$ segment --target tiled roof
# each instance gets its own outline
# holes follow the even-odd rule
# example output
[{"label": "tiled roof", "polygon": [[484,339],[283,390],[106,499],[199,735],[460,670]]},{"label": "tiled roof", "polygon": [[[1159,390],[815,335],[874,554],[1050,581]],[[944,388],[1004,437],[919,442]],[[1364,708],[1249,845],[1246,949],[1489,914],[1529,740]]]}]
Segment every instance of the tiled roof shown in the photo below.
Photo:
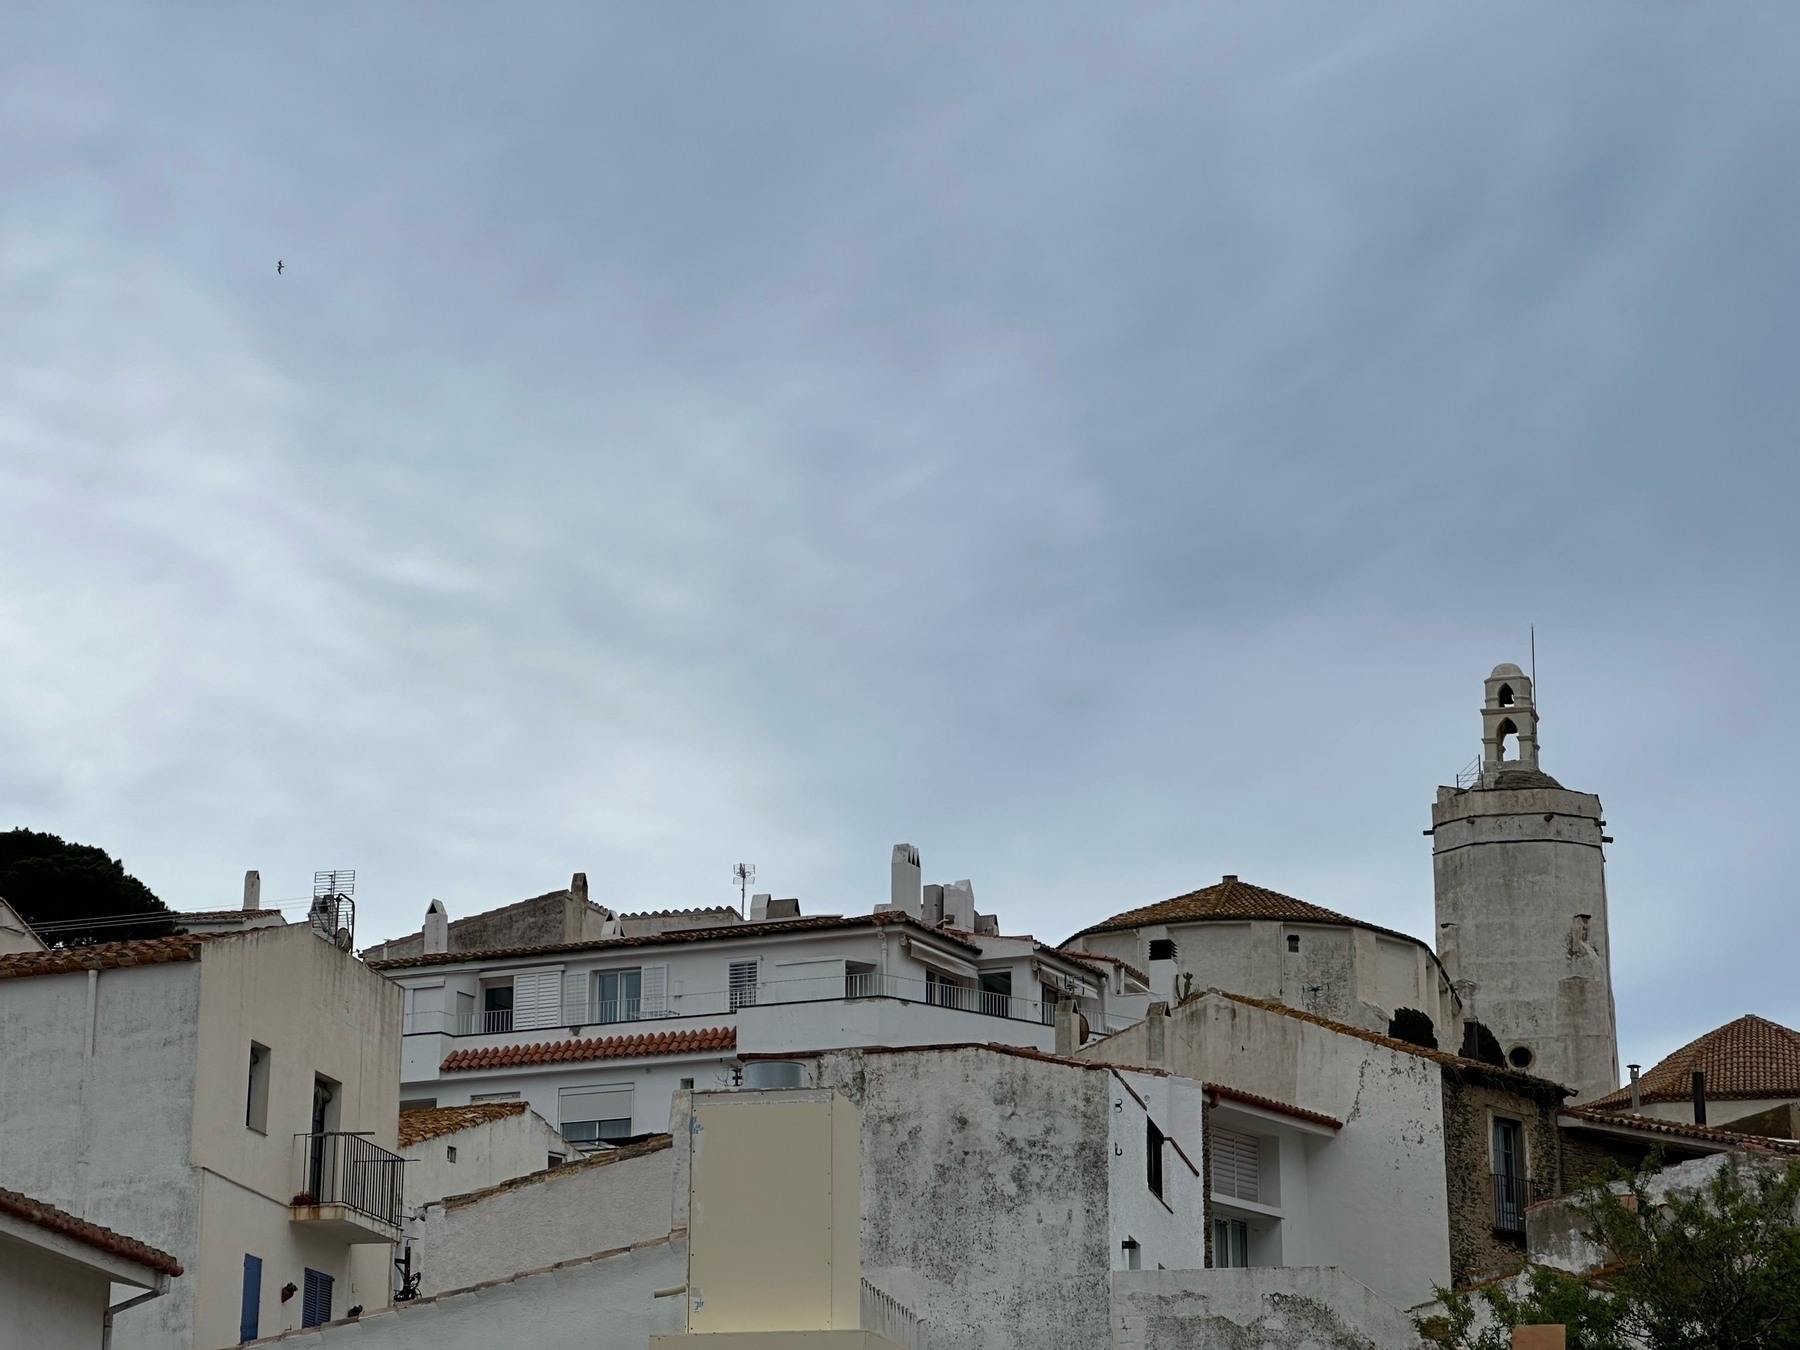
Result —
[{"label": "tiled roof", "polygon": [[524,1102],[494,1102],[473,1104],[465,1106],[407,1110],[401,1112],[399,1117],[398,1144],[404,1147],[508,1117],[522,1114],[527,1109]]},{"label": "tiled roof", "polygon": [[1147,906],[1122,912],[1074,934],[1068,942],[1089,934],[1160,925],[1172,925],[1197,922],[1259,920],[1308,922],[1352,926],[1386,934],[1422,946],[1426,945],[1414,936],[1367,923],[1273,890],[1243,882],[1235,875],[1226,875],[1219,883]]},{"label": "tiled roof", "polygon": [[232,909],[197,911],[175,911],[172,916],[177,922],[188,920],[214,922],[237,918],[247,918],[279,916],[282,911],[272,908],[259,908],[257,909]]},{"label": "tiled roof", "polygon": [[209,939],[198,935],[175,936],[54,949],[47,951],[0,955],[0,979],[190,961],[198,960],[202,945]]},{"label": "tiled roof", "polygon": [[179,1276],[184,1272],[177,1260],[168,1253],[108,1228],[79,1218],[56,1207],[9,1190],[0,1189],[0,1211],[45,1229],[75,1239],[94,1249],[127,1259],[169,1276]]},{"label": "tiled roof", "polygon": [[1084,962],[1102,962],[1118,966],[1141,983],[1149,985],[1149,978],[1147,974],[1125,960],[1114,956],[1082,950],[1062,951],[1062,955]]},{"label": "tiled roof", "polygon": [[759,923],[740,923],[708,928],[683,929],[653,934],[469,951],[441,952],[366,962],[373,969],[396,969],[586,952],[606,952],[616,949],[721,940],[735,940],[801,932],[826,931],[904,924],[979,956],[982,950],[973,944],[931,928],[905,915],[889,912],[852,916],[826,916]]},{"label": "tiled roof", "polygon": [[618,916],[621,920],[678,917],[690,917],[696,915],[727,914],[737,914],[737,910],[730,906],[710,906],[694,908],[633,912],[621,912]]},{"label": "tiled roof", "polygon": [[1561,1115],[1576,1122],[1575,1129],[1585,1124],[1607,1130],[1639,1131],[1724,1145],[1729,1147],[1800,1155],[1800,1142],[1746,1134],[1725,1129],[1664,1120],[1652,1117],[1594,1109],[1592,1103],[1579,1107],[1563,1107]]},{"label": "tiled roof", "polygon": [[1224,1098],[1335,1129],[1341,1129],[1344,1122],[1337,1118],[1273,1099],[1246,1092],[1220,1084],[1205,1082],[1202,1087],[1216,1098]]},{"label": "tiled roof", "polygon": [[[1641,1102],[1682,1102],[1690,1100],[1693,1071],[1704,1071],[1706,1097],[1721,1100],[1800,1098],[1800,1032],[1754,1015],[1747,1015],[1703,1035],[1667,1056],[1639,1078]],[[1626,1087],[1583,1104],[1590,1109],[1617,1110],[1630,1108],[1630,1088]]]},{"label": "tiled roof", "polygon": [[733,1051],[736,1045],[735,1027],[711,1028],[488,1047],[452,1051],[441,1063],[440,1072],[451,1072],[615,1059]]}]

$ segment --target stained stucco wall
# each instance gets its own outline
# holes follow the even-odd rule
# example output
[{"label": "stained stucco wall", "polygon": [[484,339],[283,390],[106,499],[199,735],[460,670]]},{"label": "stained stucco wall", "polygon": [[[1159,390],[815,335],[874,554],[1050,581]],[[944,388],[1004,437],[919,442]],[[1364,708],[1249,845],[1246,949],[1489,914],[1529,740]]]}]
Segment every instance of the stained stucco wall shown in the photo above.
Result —
[{"label": "stained stucco wall", "polygon": [[0,1238],[0,1347],[36,1348],[99,1347],[109,1294],[108,1276],[40,1249]]},{"label": "stained stucco wall", "polygon": [[666,1137],[509,1182],[489,1190],[433,1202],[411,1223],[414,1269],[422,1273],[421,1291],[428,1294],[510,1276],[515,1273],[667,1237],[674,1228],[685,1225],[686,1181],[681,1177],[681,1215],[677,1225],[675,1152]]},{"label": "stained stucco wall", "polygon": [[1106,1345],[1112,1236],[1108,1216],[1110,1074],[968,1048],[887,1053],[836,1052],[819,1058],[817,1085],[842,1091],[862,1112],[862,1262],[865,1275],[931,1323],[932,1350]]},{"label": "stained stucco wall", "polygon": [[654,1298],[654,1290],[684,1283],[687,1257],[685,1240],[663,1240],[630,1250],[544,1270],[534,1270],[492,1283],[398,1305],[362,1318],[250,1344],[279,1346],[283,1350],[486,1350],[516,1346],[542,1350],[644,1350],[651,1336],[682,1331],[682,1298]]},{"label": "stained stucco wall", "polygon": [[[432,1201],[485,1188],[547,1169],[553,1152],[569,1162],[582,1156],[537,1111],[529,1110],[415,1143],[398,1150],[407,1160],[405,1194],[408,1210],[415,1210]],[[448,1152],[455,1149],[455,1161],[451,1161]]]},{"label": "stained stucco wall", "polygon": [[[1282,1218],[1306,1231],[1283,1236],[1284,1250],[1304,1250],[1309,1263],[1338,1266],[1399,1307],[1425,1303],[1450,1277],[1441,1074],[1437,1062],[1305,1020],[1209,993],[1180,1007],[1163,1020],[1160,1066],[1186,1078],[1215,1083],[1344,1121],[1332,1137],[1305,1143],[1306,1211]],[[1148,1022],[1084,1047],[1079,1057],[1123,1064],[1156,1064],[1158,1057]]]},{"label": "stained stucco wall", "polygon": [[1116,1272],[1112,1278],[1112,1350],[1194,1350],[1195,1346],[1233,1350],[1409,1350],[1422,1344],[1407,1315],[1337,1269],[1310,1268]]},{"label": "stained stucco wall", "polygon": [[[0,980],[0,1176],[6,1186],[158,1247],[193,1271],[198,1257],[200,1186],[190,1158],[200,999],[199,962]],[[115,1350],[185,1350],[195,1291],[192,1280],[177,1280],[168,1295],[119,1315],[114,1338]]]}]

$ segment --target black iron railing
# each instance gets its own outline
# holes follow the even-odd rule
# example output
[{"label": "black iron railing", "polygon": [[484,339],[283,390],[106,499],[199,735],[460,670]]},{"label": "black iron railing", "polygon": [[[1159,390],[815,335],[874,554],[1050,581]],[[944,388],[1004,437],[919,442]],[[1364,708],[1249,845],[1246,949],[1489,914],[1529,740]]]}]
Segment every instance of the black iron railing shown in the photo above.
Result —
[{"label": "black iron railing", "polygon": [[1529,1182],[1526,1177],[1504,1173],[1493,1173],[1494,1208],[1494,1227],[1497,1232],[1522,1235],[1525,1231],[1525,1210],[1529,1200]]},{"label": "black iron railing", "polygon": [[339,1132],[303,1135],[305,1170],[303,1193],[295,1198],[295,1205],[342,1205],[394,1227],[401,1226],[403,1211],[403,1158],[376,1145],[361,1135]]}]

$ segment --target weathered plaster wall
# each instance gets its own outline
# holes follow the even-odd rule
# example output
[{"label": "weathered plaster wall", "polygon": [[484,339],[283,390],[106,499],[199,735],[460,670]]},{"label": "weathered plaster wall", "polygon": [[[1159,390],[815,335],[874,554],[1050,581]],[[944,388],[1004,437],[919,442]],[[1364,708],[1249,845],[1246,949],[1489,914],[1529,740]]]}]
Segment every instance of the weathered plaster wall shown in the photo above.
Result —
[{"label": "weathered plaster wall", "polygon": [[0,1347],[21,1350],[99,1347],[104,1316],[109,1297],[109,1282],[106,1275],[40,1249],[0,1238]]},{"label": "weathered plaster wall", "polygon": [[1083,1048],[1080,1057],[1125,1064],[1152,1064],[1193,1080],[1220,1084],[1344,1121],[1334,1137],[1306,1145],[1306,1175],[1309,1209],[1292,1241],[1303,1244],[1311,1263],[1339,1266],[1400,1307],[1420,1304],[1450,1278],[1441,1078],[1438,1062],[1286,1014],[1209,993],[1174,1010],[1163,1022],[1161,1056],[1151,1041],[1154,1019]]},{"label": "weathered plaster wall", "polygon": [[[1124,1270],[1128,1264],[1123,1244],[1128,1238],[1137,1241],[1142,1268],[1193,1269],[1205,1265],[1205,1206],[1200,1168],[1203,1100],[1199,1085],[1186,1079],[1119,1069],[1110,1084],[1108,1193],[1111,1265]],[[1162,1193],[1160,1198],[1149,1189],[1147,1119],[1155,1122],[1166,1137],[1162,1150]]]},{"label": "weathered plaster wall", "polygon": [[[1731,1128],[1736,1121],[1793,1103],[1795,1098],[1722,1099],[1709,1097],[1706,1104],[1707,1124],[1713,1128]],[[1661,1120],[1687,1124],[1692,1124],[1694,1115],[1691,1101],[1644,1103],[1638,1114]]]},{"label": "weathered plaster wall", "polygon": [[857,1104],[862,1114],[863,1266],[866,1276],[930,1321],[932,1350],[1106,1345],[1110,1265],[1108,1116],[1113,1111],[1112,1076],[1090,1070],[967,1048],[886,1053],[837,1052],[820,1057],[817,1084],[841,1091]]},{"label": "weathered plaster wall", "polygon": [[[198,1256],[200,1192],[190,1155],[200,998],[200,964],[194,962],[0,980],[0,1178],[13,1189],[161,1248],[192,1271]],[[176,1280],[168,1295],[118,1316],[114,1341],[117,1350],[185,1350],[195,1294],[194,1281]]]},{"label": "weathered plaster wall", "polygon": [[686,1271],[686,1241],[665,1239],[629,1250],[501,1278],[478,1287],[455,1290],[311,1330],[250,1342],[290,1350],[485,1350],[515,1346],[541,1350],[643,1350],[652,1335],[679,1333],[683,1328],[683,1300],[679,1297],[654,1298],[654,1290],[684,1283]]},{"label": "weathered plaster wall", "polygon": [[[547,1169],[551,1154],[559,1154],[567,1163],[582,1156],[537,1111],[529,1110],[415,1143],[398,1150],[408,1160],[405,1170],[405,1198],[409,1211],[449,1195],[461,1195]],[[455,1149],[455,1161],[450,1161],[449,1150]]]},{"label": "weathered plaster wall", "polygon": [[[409,1233],[415,1270],[422,1273],[421,1291],[428,1294],[510,1276],[515,1272],[588,1257],[595,1253],[664,1238],[677,1226],[675,1152],[665,1137],[515,1180],[491,1189],[433,1202],[412,1222]],[[683,1179],[682,1209],[686,1199]]]},{"label": "weathered plaster wall", "polygon": [[1520,1121],[1524,1128],[1529,1204],[1561,1193],[1562,1148],[1554,1104],[1502,1088],[1465,1081],[1447,1072],[1443,1081],[1446,1185],[1449,1205],[1452,1279],[1456,1288],[1519,1269],[1525,1256],[1524,1235],[1510,1236],[1495,1233],[1495,1160],[1492,1149],[1494,1118],[1501,1117]]},{"label": "weathered plaster wall", "polygon": [[1409,1350],[1422,1344],[1408,1316],[1335,1268],[1308,1268],[1116,1272],[1112,1278],[1112,1350]]},{"label": "weathered plaster wall", "polygon": [[[1545,788],[1458,791],[1441,787],[1433,809],[1433,865],[1438,925],[1455,925],[1453,978],[1468,985],[1466,1014],[1487,1024],[1508,1053],[1520,1045],[1533,1053],[1532,1072],[1576,1088],[1582,1101],[1614,1090],[1618,1079],[1600,801],[1592,794]],[[1576,916],[1586,914],[1585,939]]]}]

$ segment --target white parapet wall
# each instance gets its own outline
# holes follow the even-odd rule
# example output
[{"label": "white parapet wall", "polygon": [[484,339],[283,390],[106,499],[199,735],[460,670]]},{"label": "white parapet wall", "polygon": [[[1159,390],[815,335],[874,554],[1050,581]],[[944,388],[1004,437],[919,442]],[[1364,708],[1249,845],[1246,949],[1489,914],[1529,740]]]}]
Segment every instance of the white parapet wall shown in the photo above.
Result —
[{"label": "white parapet wall", "polygon": [[1409,1316],[1335,1267],[1285,1267],[1175,1271],[1167,1270],[1112,1273],[1112,1350],[1234,1350],[1245,1345],[1264,1350],[1417,1350],[1423,1343]]}]

